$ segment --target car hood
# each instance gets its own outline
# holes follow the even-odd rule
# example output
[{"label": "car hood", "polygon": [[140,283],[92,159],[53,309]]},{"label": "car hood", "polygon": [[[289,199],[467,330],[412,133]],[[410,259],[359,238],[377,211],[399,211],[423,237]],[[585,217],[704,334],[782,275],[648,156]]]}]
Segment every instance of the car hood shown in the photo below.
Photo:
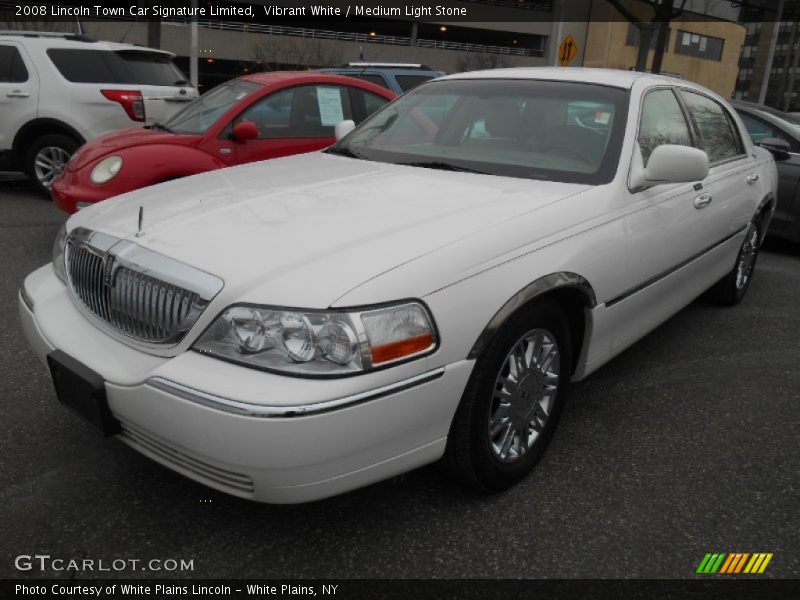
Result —
[{"label": "car hood", "polygon": [[[314,153],[209,172],[132,192],[85,209],[72,217],[69,227],[82,226],[124,238],[213,274],[224,280],[223,301],[244,301],[313,308],[326,308],[347,292],[389,270],[417,260],[439,249],[585,190],[588,186],[527,180],[377,163]],[[503,236],[497,236],[497,248],[486,248],[487,256],[503,253]],[[143,211],[143,235],[136,237],[139,208]]]},{"label": "car hood", "polygon": [[150,129],[138,128],[131,128],[104,135],[83,145],[68,164],[67,169],[71,171],[76,171],[101,158],[134,146],[161,144],[179,145],[183,146],[190,145],[196,145],[203,137],[198,135],[185,135]]}]

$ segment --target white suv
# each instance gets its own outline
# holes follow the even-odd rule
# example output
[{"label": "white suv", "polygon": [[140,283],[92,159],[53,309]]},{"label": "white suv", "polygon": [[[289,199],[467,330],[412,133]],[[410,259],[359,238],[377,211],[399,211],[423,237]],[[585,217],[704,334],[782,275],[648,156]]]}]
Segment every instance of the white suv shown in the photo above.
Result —
[{"label": "white suv", "polygon": [[82,35],[27,32],[0,32],[0,170],[24,170],[45,193],[74,151],[85,142],[108,132],[165,120],[199,95],[173,62],[171,53],[127,44],[94,41]]}]

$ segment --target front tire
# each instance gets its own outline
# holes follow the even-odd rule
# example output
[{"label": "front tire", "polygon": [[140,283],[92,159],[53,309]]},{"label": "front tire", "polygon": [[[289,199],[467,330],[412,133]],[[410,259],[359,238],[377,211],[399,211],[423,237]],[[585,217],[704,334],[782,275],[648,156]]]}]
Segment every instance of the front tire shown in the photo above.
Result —
[{"label": "front tire", "polygon": [[554,302],[544,299],[521,309],[507,321],[478,359],[451,426],[445,454],[445,464],[457,479],[485,491],[501,491],[511,487],[531,471],[542,455],[551,438],[562,410],[572,364],[569,325],[564,314]]},{"label": "front tire", "polygon": [[79,146],[78,142],[73,138],[63,134],[46,134],[36,139],[27,150],[25,161],[25,171],[39,191],[50,198],[50,190],[53,180],[61,173],[69,159]]},{"label": "front tire", "polygon": [[759,219],[753,219],[748,226],[733,269],[717,283],[714,289],[714,295],[720,303],[730,306],[737,304],[743,299],[750,285],[756,265],[761,237],[761,225]]}]

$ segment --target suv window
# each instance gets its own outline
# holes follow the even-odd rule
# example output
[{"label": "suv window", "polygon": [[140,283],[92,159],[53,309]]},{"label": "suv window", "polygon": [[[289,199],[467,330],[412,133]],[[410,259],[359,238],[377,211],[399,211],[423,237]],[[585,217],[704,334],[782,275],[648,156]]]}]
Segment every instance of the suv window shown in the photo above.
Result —
[{"label": "suv window", "polygon": [[342,120],[353,119],[348,88],[329,85],[317,86],[300,86],[283,90],[272,94],[258,101],[239,116],[235,121],[252,120],[259,129],[259,139],[282,138],[305,138],[334,137],[334,126]]},{"label": "suv window", "polygon": [[186,77],[174,64],[168,55],[152,52],[133,50],[116,52],[100,50],[66,49],[53,48],[47,51],[48,56],[59,71],[68,81],[76,83],[108,83],[171,86],[186,83]]},{"label": "suv window", "polygon": [[358,96],[362,96],[364,105],[365,116],[368,116],[375,112],[389,102],[386,98],[361,89],[352,88],[350,92]]},{"label": "suv window", "polygon": [[433,79],[433,76],[423,75],[396,75],[395,78],[398,84],[403,91],[406,92],[429,80]]},{"label": "suv window", "polygon": [[0,45],[0,82],[15,83],[22,83],[27,81],[29,77],[28,73],[21,56],[17,48],[13,46]]},{"label": "suv window", "polygon": [[383,76],[374,74],[348,73],[342,73],[345,75],[369,82],[388,89],[389,87],[386,81]]},{"label": "suv window", "polygon": [[659,89],[648,92],[643,102],[638,135],[638,140],[645,166],[652,151],[658,146],[668,144],[691,146],[692,142],[688,126],[682,110],[673,91],[668,89]]},{"label": "suv window", "polygon": [[683,90],[682,95],[699,132],[701,148],[707,152],[710,162],[713,163],[732,158],[743,154],[743,145],[730,117],[720,104],[708,97],[698,93]]}]

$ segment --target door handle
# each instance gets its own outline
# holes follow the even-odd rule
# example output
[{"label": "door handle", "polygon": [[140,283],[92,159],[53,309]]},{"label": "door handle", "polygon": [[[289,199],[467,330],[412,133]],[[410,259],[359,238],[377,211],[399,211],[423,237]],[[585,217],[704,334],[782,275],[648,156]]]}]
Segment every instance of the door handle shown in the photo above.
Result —
[{"label": "door handle", "polygon": [[759,175],[757,174],[749,174],[746,176],[746,180],[747,184],[752,185],[759,180]]},{"label": "door handle", "polygon": [[21,98],[25,98],[29,97],[30,94],[28,92],[24,92],[20,90],[14,90],[14,91],[7,93],[6,96],[10,98],[15,98],[13,97]]},{"label": "door handle", "polygon": [[705,193],[698,196],[694,199],[694,207],[697,209],[701,209],[705,207],[710,204],[713,198],[709,193]]}]

